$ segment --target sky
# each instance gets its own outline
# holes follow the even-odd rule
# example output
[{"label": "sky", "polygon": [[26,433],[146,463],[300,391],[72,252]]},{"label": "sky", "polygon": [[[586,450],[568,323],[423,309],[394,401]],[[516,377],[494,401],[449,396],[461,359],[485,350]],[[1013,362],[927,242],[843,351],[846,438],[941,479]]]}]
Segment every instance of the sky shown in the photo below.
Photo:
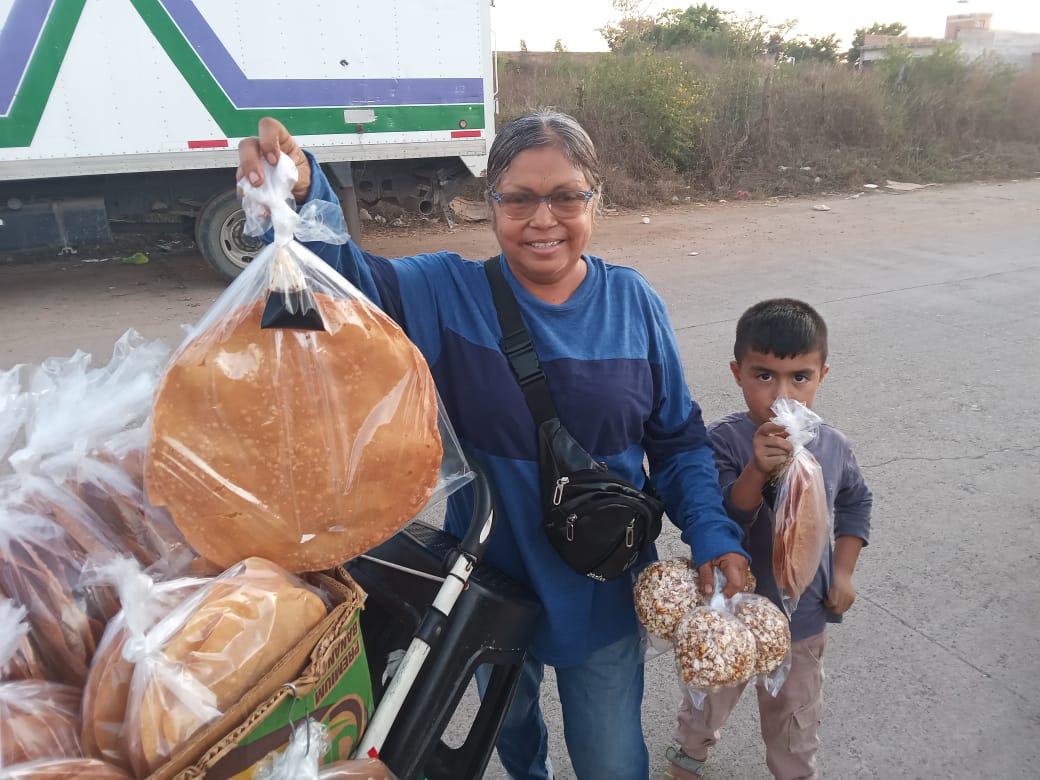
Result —
[{"label": "sky", "polygon": [[[904,22],[910,35],[942,37],[947,14],[988,12],[993,14],[992,29],[1040,32],[1040,0],[970,0],[964,3],[953,0],[872,0],[856,3],[827,0],[786,0],[782,2],[759,0],[720,0],[714,4],[739,16],[760,15],[775,23],[794,18],[799,22],[796,31],[808,35],[821,36],[836,32],[847,45],[856,28],[868,26],[875,22]],[[492,23],[496,49],[517,51],[523,38],[530,50],[551,50],[558,37],[570,51],[594,51],[608,48],[596,29],[619,19],[619,15],[613,8],[611,0],[493,0]],[[646,0],[646,5],[651,12],[695,4],[701,0]]]}]

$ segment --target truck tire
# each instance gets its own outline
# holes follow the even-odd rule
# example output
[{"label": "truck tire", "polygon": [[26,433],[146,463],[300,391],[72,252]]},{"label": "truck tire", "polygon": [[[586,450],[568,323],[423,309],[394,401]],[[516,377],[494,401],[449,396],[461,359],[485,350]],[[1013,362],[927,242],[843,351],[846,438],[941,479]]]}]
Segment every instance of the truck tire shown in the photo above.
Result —
[{"label": "truck tire", "polygon": [[197,246],[208,262],[226,279],[230,281],[237,277],[263,246],[262,242],[244,234],[245,215],[235,188],[215,195],[204,205],[196,217],[195,236]]}]

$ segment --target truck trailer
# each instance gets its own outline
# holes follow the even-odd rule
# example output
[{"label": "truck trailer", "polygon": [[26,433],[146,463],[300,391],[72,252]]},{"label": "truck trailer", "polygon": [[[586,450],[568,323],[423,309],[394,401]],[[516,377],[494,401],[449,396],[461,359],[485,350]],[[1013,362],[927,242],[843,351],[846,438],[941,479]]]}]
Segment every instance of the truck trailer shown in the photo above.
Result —
[{"label": "truck trailer", "polygon": [[321,162],[339,192],[352,235],[360,233],[359,206],[386,200],[422,214],[438,213],[468,178],[483,175],[494,132],[495,74],[488,0],[297,0],[0,0],[0,252],[48,246],[63,252],[105,243],[118,231],[192,229],[200,251],[223,276],[233,279],[259,249],[256,241],[243,233],[244,219],[233,181],[239,139],[256,134],[260,117],[278,118]]}]

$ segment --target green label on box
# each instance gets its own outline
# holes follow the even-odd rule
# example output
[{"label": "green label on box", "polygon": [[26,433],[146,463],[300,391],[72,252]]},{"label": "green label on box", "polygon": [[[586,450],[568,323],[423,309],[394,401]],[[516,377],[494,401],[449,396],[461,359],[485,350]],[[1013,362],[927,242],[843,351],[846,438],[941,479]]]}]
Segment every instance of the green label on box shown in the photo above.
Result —
[{"label": "green label on box", "polygon": [[309,718],[320,721],[326,726],[330,747],[325,757],[325,763],[348,759],[365,728],[373,708],[373,697],[369,670],[360,631],[359,609],[327,653],[334,660],[332,666],[317,681],[308,693],[284,699],[259,723],[244,736],[236,747],[213,766],[205,775],[213,780],[251,780],[256,763],[273,751],[283,749],[292,733],[292,725]]}]

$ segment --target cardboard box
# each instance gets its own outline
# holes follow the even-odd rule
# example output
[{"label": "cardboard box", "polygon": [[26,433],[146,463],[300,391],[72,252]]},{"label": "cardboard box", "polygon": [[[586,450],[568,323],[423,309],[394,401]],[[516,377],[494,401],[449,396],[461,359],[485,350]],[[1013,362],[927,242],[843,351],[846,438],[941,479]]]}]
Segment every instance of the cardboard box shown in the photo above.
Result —
[{"label": "cardboard box", "polygon": [[293,724],[310,716],[328,725],[331,745],[326,761],[348,758],[365,728],[374,704],[367,660],[360,631],[360,613],[365,595],[357,584],[336,572],[336,576],[314,575],[310,578],[332,596],[335,605],[328,616],[314,629],[224,716],[192,737],[169,762],[150,776],[149,780],[192,780],[205,777],[211,780],[252,779],[255,765],[271,752],[286,747]]}]

